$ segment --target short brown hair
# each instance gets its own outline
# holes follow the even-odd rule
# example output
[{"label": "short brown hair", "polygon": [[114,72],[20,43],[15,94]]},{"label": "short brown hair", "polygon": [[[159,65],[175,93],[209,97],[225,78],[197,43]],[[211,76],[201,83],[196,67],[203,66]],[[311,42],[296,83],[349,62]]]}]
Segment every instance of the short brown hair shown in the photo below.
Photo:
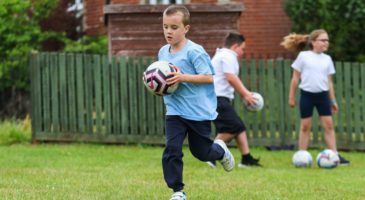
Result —
[{"label": "short brown hair", "polygon": [[230,48],[232,45],[237,44],[241,45],[245,40],[245,37],[241,34],[237,32],[230,32],[226,35],[224,43],[224,47]]},{"label": "short brown hair", "polygon": [[172,5],[168,7],[167,7],[163,13],[163,15],[169,16],[170,15],[174,14],[178,12],[181,12],[183,15],[183,21],[182,21],[184,25],[185,26],[190,24],[190,13],[188,9],[184,6],[180,5]]}]

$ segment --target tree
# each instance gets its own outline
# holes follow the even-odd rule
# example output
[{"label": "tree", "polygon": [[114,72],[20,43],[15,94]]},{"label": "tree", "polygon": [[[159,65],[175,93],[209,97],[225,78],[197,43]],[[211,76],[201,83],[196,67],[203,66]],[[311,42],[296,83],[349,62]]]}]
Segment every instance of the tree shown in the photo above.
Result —
[{"label": "tree", "polygon": [[0,92],[8,89],[14,87],[22,89],[27,88],[29,77],[28,78],[27,57],[32,50],[40,50],[42,41],[46,40],[46,39],[59,36],[62,33],[48,32],[42,32],[39,23],[42,19],[46,18],[51,11],[56,7],[58,1],[50,0],[39,0],[35,1],[31,0],[8,0],[4,1],[0,1],[0,62]]},{"label": "tree", "polygon": [[365,0],[289,0],[285,0],[285,11],[293,23],[292,31],[298,33],[308,33],[315,29],[323,28],[328,32],[331,42],[330,53],[335,60],[342,61],[354,61],[365,62],[365,48],[363,48],[365,44],[365,22]]}]

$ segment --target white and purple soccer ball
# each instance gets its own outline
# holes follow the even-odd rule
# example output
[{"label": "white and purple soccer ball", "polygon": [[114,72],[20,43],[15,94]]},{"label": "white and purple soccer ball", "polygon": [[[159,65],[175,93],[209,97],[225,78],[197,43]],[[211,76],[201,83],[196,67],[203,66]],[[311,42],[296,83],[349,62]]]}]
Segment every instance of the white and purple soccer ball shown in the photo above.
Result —
[{"label": "white and purple soccer ball", "polygon": [[316,159],[318,167],[322,168],[331,169],[336,167],[339,165],[340,161],[339,157],[337,153],[329,149],[324,149],[326,150],[321,151],[318,155]]},{"label": "white and purple soccer ball", "polygon": [[166,61],[156,61],[147,67],[143,74],[143,82],[146,87],[148,91],[155,95],[161,96],[170,94],[174,92],[178,88],[178,84],[168,85],[165,80],[171,77],[170,73],[172,72],[176,72],[177,68],[175,67],[170,63]]}]

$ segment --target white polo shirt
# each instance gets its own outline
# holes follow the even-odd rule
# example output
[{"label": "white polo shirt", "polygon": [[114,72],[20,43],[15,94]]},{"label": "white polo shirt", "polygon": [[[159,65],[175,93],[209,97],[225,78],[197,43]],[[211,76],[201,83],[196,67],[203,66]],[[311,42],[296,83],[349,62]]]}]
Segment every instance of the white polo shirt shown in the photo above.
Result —
[{"label": "white polo shirt", "polygon": [[312,51],[301,51],[295,61],[293,63],[291,67],[301,73],[300,79],[301,79],[299,87],[300,88],[305,91],[315,93],[321,92],[329,90],[328,75],[335,74],[335,70],[333,62],[330,56],[326,54],[322,53],[319,54]]},{"label": "white polo shirt", "polygon": [[215,92],[217,96],[226,97],[230,99],[234,99],[234,89],[230,84],[225,77],[225,73],[229,73],[231,74],[238,75],[239,73],[239,65],[236,52],[227,48],[220,48],[222,49],[217,49],[215,54],[213,58],[212,59],[212,64],[214,68],[215,72],[214,79]]}]

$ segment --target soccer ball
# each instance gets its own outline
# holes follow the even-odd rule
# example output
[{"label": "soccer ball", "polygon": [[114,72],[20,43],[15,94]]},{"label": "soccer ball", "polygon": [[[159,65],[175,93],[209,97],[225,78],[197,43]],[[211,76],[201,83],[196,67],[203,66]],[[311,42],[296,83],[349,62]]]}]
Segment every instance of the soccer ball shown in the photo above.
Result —
[{"label": "soccer ball", "polygon": [[262,110],[262,109],[264,105],[264,100],[262,96],[258,93],[257,92],[253,92],[253,96],[256,100],[256,104],[252,105],[248,105],[246,101],[244,101],[244,103],[246,107],[249,111],[253,111],[254,112]]},{"label": "soccer ball", "polygon": [[325,168],[329,169],[337,167],[340,161],[339,156],[333,151],[329,149],[324,149],[326,150],[321,151],[316,158],[318,167],[323,168]]},{"label": "soccer ball", "polygon": [[310,153],[308,151],[304,150],[300,150],[296,152],[295,152],[292,159],[292,162],[295,167],[311,167],[312,163],[312,157]]},{"label": "soccer ball", "polygon": [[171,63],[164,61],[156,61],[147,67],[143,74],[143,82],[147,89],[153,94],[160,96],[167,95],[172,93],[178,88],[178,84],[168,85],[165,80],[171,77],[170,73],[172,72],[176,72],[177,70]]}]

